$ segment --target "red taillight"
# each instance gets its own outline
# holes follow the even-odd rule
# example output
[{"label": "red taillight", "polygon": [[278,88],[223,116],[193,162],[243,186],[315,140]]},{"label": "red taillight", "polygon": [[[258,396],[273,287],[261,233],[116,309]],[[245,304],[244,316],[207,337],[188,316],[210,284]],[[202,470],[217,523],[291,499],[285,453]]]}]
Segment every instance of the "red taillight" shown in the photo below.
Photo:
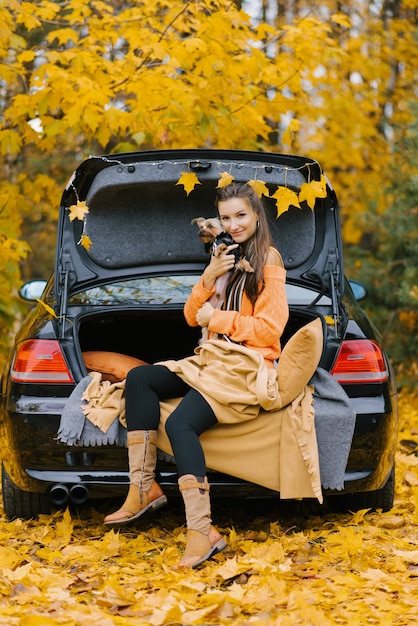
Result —
[{"label": "red taillight", "polygon": [[331,373],[339,383],[366,383],[385,382],[388,378],[388,372],[382,352],[379,346],[374,342],[370,340],[348,340],[343,342]]},{"label": "red taillight", "polygon": [[74,380],[69,370],[57,340],[34,340],[25,341],[18,347],[11,372],[11,377],[12,381],[20,383],[73,383]]}]

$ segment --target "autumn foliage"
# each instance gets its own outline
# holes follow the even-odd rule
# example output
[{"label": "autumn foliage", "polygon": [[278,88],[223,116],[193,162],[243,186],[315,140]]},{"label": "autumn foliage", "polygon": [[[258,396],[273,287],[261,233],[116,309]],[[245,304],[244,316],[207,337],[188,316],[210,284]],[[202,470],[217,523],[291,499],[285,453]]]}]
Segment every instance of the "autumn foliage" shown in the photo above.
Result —
[{"label": "autumn foliage", "polygon": [[109,503],[104,503],[101,510],[86,510],[79,513],[60,512],[31,521],[6,521],[0,510],[0,625],[9,626],[155,626],[207,625],[250,626],[263,624],[275,626],[365,626],[413,626],[418,613],[418,399],[416,395],[400,395],[400,435],[396,458],[397,468],[395,507],[389,512],[343,514],[310,511],[295,503],[288,509],[255,501],[250,507],[242,502],[218,501],[214,507],[214,515],[228,541],[228,548],[198,569],[185,572],[172,570],[185,541],[184,510],[174,502],[164,512],[118,532],[102,527],[103,511],[109,511]]},{"label": "autumn foliage", "polygon": [[137,0],[70,0],[66,2],[2,0],[0,4],[0,153],[4,162],[0,171],[0,259],[2,270],[0,282],[1,335],[4,348],[18,308],[16,293],[20,272],[28,278],[50,271],[53,256],[55,217],[62,189],[78,162],[90,154],[158,148],[215,147],[295,152],[318,159],[331,178],[343,208],[343,233],[348,245],[361,241],[366,228],[360,217],[372,209],[380,217],[389,209],[387,189],[392,177],[407,174],[410,164],[392,148],[403,140],[415,117],[411,105],[418,54],[416,43],[416,15],[418,0],[396,0],[392,2],[291,2],[271,0],[262,3],[265,14],[250,15],[254,3],[198,0],[192,2]]}]

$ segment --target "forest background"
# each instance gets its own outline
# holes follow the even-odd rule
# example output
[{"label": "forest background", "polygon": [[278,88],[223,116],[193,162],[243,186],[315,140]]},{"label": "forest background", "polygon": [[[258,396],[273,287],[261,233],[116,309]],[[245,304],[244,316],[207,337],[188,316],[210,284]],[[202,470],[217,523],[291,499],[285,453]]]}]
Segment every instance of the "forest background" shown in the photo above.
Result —
[{"label": "forest background", "polygon": [[331,180],[341,204],[347,276],[361,281],[370,292],[364,306],[375,321],[397,370],[400,387],[416,380],[418,335],[417,226],[418,207],[417,36],[418,0],[349,0],[344,3],[331,0],[257,0],[237,2],[225,0],[106,0],[31,1],[0,0],[0,362],[4,359],[18,321],[27,310],[17,293],[22,282],[34,278],[48,278],[54,263],[56,218],[62,190],[75,167],[91,154],[165,148],[215,147],[298,153],[318,159]]}]

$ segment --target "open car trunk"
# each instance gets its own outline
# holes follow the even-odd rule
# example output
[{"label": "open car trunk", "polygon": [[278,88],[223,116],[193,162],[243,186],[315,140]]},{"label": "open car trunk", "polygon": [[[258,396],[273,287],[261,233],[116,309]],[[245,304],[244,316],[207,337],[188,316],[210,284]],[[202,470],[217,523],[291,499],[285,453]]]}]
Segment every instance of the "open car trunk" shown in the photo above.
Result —
[{"label": "open car trunk", "polygon": [[[179,359],[191,355],[199,341],[201,333],[200,327],[192,328],[186,324],[182,310],[120,310],[115,311],[83,316],[79,323],[78,337],[81,351],[109,351],[131,356],[150,363],[168,359]],[[294,332],[318,316],[312,312],[293,310],[291,314],[282,339],[282,347]]]},{"label": "open car trunk", "polygon": [[[201,333],[200,327],[192,328],[186,324],[182,309],[172,310],[119,310],[85,315],[79,321],[78,333],[79,345],[82,353],[94,351],[113,352],[134,357],[152,363],[162,360],[190,356],[199,341]],[[239,477],[235,474],[223,473],[216,469],[208,463],[208,475],[212,488],[217,495],[223,496],[225,486],[233,485],[235,497],[260,497],[263,493],[267,497],[277,493],[268,488]],[[165,448],[157,450],[157,479],[167,495],[178,496],[178,476],[174,457]],[[318,314],[312,311],[295,310],[290,312],[290,317],[283,336],[282,345],[300,328],[316,318]],[[121,456],[121,449],[116,448],[111,454],[112,462],[124,463],[126,469],[126,458]],[[104,451],[100,445],[97,458],[102,457]],[[104,456],[109,467],[110,457],[105,452]]]}]

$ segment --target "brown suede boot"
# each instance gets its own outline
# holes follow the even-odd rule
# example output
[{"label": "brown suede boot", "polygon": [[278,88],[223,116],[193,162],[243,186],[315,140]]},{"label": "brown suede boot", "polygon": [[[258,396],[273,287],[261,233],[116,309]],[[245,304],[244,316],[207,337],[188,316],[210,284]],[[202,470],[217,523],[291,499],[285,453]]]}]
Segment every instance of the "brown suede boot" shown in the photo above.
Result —
[{"label": "brown suede boot", "polygon": [[225,548],[227,544],[215,527],[211,525],[210,497],[209,496],[209,484],[206,477],[201,479],[191,474],[180,476],[178,483],[183,497],[186,512],[187,534],[187,542],[184,556],[179,563],[178,567],[188,567],[195,568]]},{"label": "brown suede boot", "polygon": [[128,432],[128,453],[130,476],[130,485],[127,497],[121,508],[112,514],[105,517],[104,525],[115,526],[128,524],[137,519],[149,510],[156,510],[165,504],[167,500],[160,487],[155,481],[157,431],[138,430]]}]

